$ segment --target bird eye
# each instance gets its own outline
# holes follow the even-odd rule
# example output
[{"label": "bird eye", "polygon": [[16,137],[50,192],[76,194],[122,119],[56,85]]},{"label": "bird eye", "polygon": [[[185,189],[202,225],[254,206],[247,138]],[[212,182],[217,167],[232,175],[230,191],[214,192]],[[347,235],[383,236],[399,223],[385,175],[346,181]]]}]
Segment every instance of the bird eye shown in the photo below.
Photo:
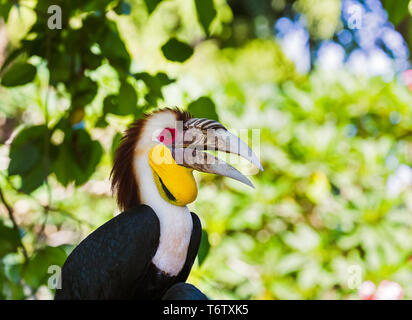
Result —
[{"label": "bird eye", "polygon": [[158,137],[159,141],[167,145],[170,144],[172,144],[175,140],[175,129],[173,128],[164,128]]}]

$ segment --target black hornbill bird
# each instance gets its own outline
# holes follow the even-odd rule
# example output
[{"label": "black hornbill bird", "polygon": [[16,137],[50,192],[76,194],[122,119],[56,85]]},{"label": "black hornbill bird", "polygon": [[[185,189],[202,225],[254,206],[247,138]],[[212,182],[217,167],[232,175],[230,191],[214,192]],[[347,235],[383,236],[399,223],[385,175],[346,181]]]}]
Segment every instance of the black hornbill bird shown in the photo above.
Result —
[{"label": "black hornbill bird", "polygon": [[231,133],[217,121],[201,118],[191,118],[187,112],[167,108],[152,113],[135,122],[125,133],[117,150],[111,175],[112,179],[112,189],[116,193],[118,204],[123,212],[99,227],[79,244],[68,257],[62,269],[62,284],[61,289],[56,290],[55,299],[158,299],[165,298],[170,299],[176,296],[180,299],[200,299],[206,297],[192,285],[183,284],[186,280],[196,257],[201,237],[201,224],[197,215],[189,211],[186,205],[194,201],[197,196],[197,187],[193,174],[193,170],[217,174],[233,178],[253,187],[252,183],[237,170],[222,160],[202,150],[216,150],[240,155],[263,170],[258,158],[247,145]]}]

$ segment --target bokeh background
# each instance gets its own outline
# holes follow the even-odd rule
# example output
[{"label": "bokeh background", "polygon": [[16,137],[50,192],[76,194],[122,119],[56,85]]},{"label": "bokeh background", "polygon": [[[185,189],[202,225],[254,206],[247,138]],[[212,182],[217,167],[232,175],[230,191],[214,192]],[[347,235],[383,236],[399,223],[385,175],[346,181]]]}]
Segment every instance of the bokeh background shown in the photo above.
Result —
[{"label": "bokeh background", "polygon": [[[50,265],[62,265],[70,251],[87,235],[119,212],[111,193],[109,175],[115,150],[124,129],[144,112],[166,106],[178,106],[189,110],[196,116],[217,119],[231,129],[260,129],[259,153],[265,171],[251,177],[255,190],[226,178],[199,174],[200,196],[189,208],[200,216],[204,229],[201,248],[189,280],[213,299],[359,299],[358,288],[366,281],[377,286],[386,279],[397,285],[396,298],[412,299],[412,87],[410,50],[412,46],[412,0],[295,0],[13,0],[0,1],[0,299],[51,299],[54,293],[48,282]],[[59,5],[62,13],[62,29],[48,29],[50,5]]]}]

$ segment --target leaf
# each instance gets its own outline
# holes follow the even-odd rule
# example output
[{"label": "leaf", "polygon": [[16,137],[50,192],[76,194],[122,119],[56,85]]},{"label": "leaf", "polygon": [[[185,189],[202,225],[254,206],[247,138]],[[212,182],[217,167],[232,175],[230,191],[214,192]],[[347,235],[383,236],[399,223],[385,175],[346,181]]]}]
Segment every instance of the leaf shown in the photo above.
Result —
[{"label": "leaf", "polygon": [[130,56],[123,41],[120,37],[116,24],[112,23],[105,27],[100,36],[98,40],[99,45],[103,56],[107,58],[112,66],[116,68],[118,72],[128,72],[130,65]]},{"label": "leaf", "polygon": [[62,267],[65,261],[67,256],[64,250],[60,247],[49,247],[39,250],[33,258],[29,261],[28,265],[23,274],[23,278],[28,285],[34,288],[37,288],[42,285],[47,283],[47,279],[52,275],[48,273],[49,266],[56,265]]},{"label": "leaf", "polygon": [[146,94],[145,98],[150,104],[155,105],[158,99],[164,99],[162,91],[163,86],[167,86],[175,81],[174,79],[170,79],[165,73],[160,72],[153,76],[145,72],[137,73],[133,75],[136,80],[142,80],[150,91]]},{"label": "leaf", "polygon": [[[14,300],[21,300],[25,299],[25,295],[24,292],[23,287],[20,283],[18,284],[6,279],[5,278],[2,284],[3,284],[3,291],[6,295],[7,299]],[[1,286],[0,284],[0,288],[1,290]]]},{"label": "leaf", "polygon": [[409,15],[409,11],[408,7],[409,3],[410,0],[395,0],[397,1],[389,0],[383,0],[383,5],[389,16],[389,20],[395,25],[395,27],[400,23]]},{"label": "leaf", "polygon": [[53,70],[50,73],[50,80],[51,84],[56,84],[59,82],[65,82],[70,80],[71,74],[72,62],[72,58],[69,54],[60,52],[56,52],[50,57],[49,62],[49,70]]},{"label": "leaf", "polygon": [[1,258],[5,255],[12,252],[16,252],[17,249],[19,245],[19,234],[12,228],[5,226],[0,220],[0,258]]},{"label": "leaf", "polygon": [[[137,101],[138,97],[135,89],[132,85],[125,81],[123,81],[119,89],[118,95],[110,95],[106,96],[103,102],[103,115],[109,113],[122,116],[133,115],[139,115],[141,112],[137,105]],[[100,122],[101,126],[105,124],[104,117]]]},{"label": "leaf", "polygon": [[192,102],[188,105],[188,110],[191,114],[193,116],[199,118],[205,118],[218,121],[220,120],[216,111],[216,107],[214,103],[210,98],[206,97],[201,97],[196,100]]},{"label": "leaf", "polygon": [[49,172],[41,162],[38,162],[35,167],[22,177],[22,184],[19,189],[20,192],[25,192],[23,193],[29,194],[35,190],[42,185],[48,175]]},{"label": "leaf", "polygon": [[118,132],[117,132],[113,138],[112,140],[111,149],[111,153],[112,159],[114,159],[115,153],[120,143],[122,136],[122,134]]},{"label": "leaf", "polygon": [[198,256],[198,260],[199,266],[203,263],[209,253],[210,245],[208,238],[208,234],[206,230],[202,230],[202,233],[201,240],[197,256]]},{"label": "leaf", "polygon": [[[50,172],[50,167],[46,164],[52,160],[53,148],[48,139],[50,135],[49,129],[43,125],[33,126],[21,130],[13,140],[11,144],[9,153],[10,161],[8,169],[8,175],[20,175],[22,179],[22,184],[19,190],[26,193],[30,193],[42,185],[45,179]],[[45,152],[47,146],[49,149],[49,159],[47,159]]]},{"label": "leaf", "polygon": [[82,129],[65,132],[65,138],[62,144],[57,147],[58,151],[57,157],[52,166],[53,172],[55,173],[58,180],[63,186],[67,186],[70,182],[75,182],[76,186],[81,185],[87,181],[94,172],[103,154],[103,149],[99,142],[92,140],[88,132]]},{"label": "leaf", "polygon": [[20,284],[21,274],[23,266],[21,263],[5,263],[5,274],[9,280],[15,284]]},{"label": "leaf", "polygon": [[158,5],[162,0],[144,0],[145,4],[146,4],[147,10],[149,14],[149,15],[155,10]]},{"label": "leaf", "polygon": [[192,47],[185,43],[180,41],[175,38],[170,38],[161,48],[163,54],[168,60],[181,63],[185,61],[191,57],[194,51]]},{"label": "leaf", "polygon": [[13,50],[9,53],[3,63],[0,68],[0,72],[3,72],[10,64],[12,62],[21,54],[25,51],[24,47]]},{"label": "leaf", "polygon": [[98,68],[102,63],[103,56],[99,54],[95,54],[89,50],[87,50],[84,54],[83,52],[82,60],[85,66],[90,70],[94,70]]},{"label": "leaf", "polygon": [[103,116],[108,113],[117,114],[118,111],[116,111],[118,103],[118,96],[113,94],[106,96],[103,102]]},{"label": "leaf", "polygon": [[7,22],[9,14],[10,11],[13,4],[12,1],[5,1],[5,3],[0,3],[0,17],[2,17],[3,18],[5,22]]},{"label": "leaf", "polygon": [[19,62],[11,66],[6,72],[3,76],[1,80],[1,85],[6,87],[10,87],[23,85],[28,83],[32,81],[36,74],[36,69],[32,64]]},{"label": "leaf", "polygon": [[206,34],[209,34],[209,28],[211,23],[215,17],[216,15],[216,9],[215,9],[213,0],[194,0],[196,8],[197,18]]},{"label": "leaf", "polygon": [[108,125],[108,123],[105,118],[105,114],[104,114],[98,118],[95,124],[95,127],[98,128],[106,128]]},{"label": "leaf", "polygon": [[119,89],[118,98],[118,104],[116,110],[117,112],[114,114],[125,115],[135,114],[137,107],[137,95],[135,90],[133,86],[127,82],[123,80]]},{"label": "leaf", "polygon": [[114,9],[115,12],[120,15],[129,15],[131,12],[131,7],[129,3],[125,1],[121,0],[118,4]]},{"label": "leaf", "polygon": [[92,102],[97,93],[98,86],[93,80],[86,76],[84,76],[79,80],[74,83],[71,87],[72,99],[72,108],[83,107]]},{"label": "leaf", "polygon": [[36,146],[29,142],[27,142],[22,146],[18,148],[14,148],[10,150],[9,156],[11,160],[9,164],[8,171],[9,175],[23,174],[31,169],[35,165],[39,158],[40,154]]}]

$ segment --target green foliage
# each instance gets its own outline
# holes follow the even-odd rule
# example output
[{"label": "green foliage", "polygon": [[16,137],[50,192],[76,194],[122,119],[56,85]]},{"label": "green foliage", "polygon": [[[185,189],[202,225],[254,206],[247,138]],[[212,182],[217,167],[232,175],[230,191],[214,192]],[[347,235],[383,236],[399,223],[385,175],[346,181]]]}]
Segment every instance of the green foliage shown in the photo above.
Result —
[{"label": "green foliage", "polygon": [[216,15],[216,10],[214,6],[214,1],[212,0],[194,0],[195,3],[197,16],[199,21],[202,26],[202,27],[206,34],[208,34],[210,25],[214,19]]},{"label": "green foliage", "polygon": [[191,57],[193,53],[194,50],[187,44],[183,42],[182,42],[175,38],[170,38],[161,48],[163,54],[168,60],[181,63],[185,61]]},{"label": "green foliage", "polygon": [[156,8],[162,0],[144,0],[145,3],[149,14],[151,14]]},{"label": "green foliage", "polygon": [[131,12],[131,7],[129,3],[125,1],[119,1],[119,2],[114,9],[115,12],[120,15],[129,15]]},{"label": "green foliage", "polygon": [[48,129],[45,125],[39,125],[37,126],[32,126],[21,130],[11,144],[9,156],[10,160],[8,171],[8,175],[19,175],[22,181],[20,191],[26,193],[31,193],[43,183],[50,172],[50,168],[48,164],[51,160],[50,152],[46,152],[52,148],[48,140],[48,137],[50,133]]},{"label": "green foliage", "polygon": [[[202,268],[205,277],[216,282],[211,286],[204,285],[216,297],[225,298],[326,299],[356,298],[356,289],[349,287],[351,266],[360,266],[359,282],[367,279],[378,283],[386,278],[400,282],[408,296],[411,291],[410,279],[412,246],[407,240],[412,229],[409,200],[412,188],[404,186],[392,193],[394,180],[400,167],[412,164],[412,159],[408,149],[411,144],[411,111],[412,95],[395,83],[386,83],[380,79],[360,79],[341,71],[334,76],[317,71],[302,83],[286,83],[278,88],[272,87],[274,94],[268,95],[263,86],[237,84],[243,91],[254,92],[246,97],[232,90],[233,83],[227,83],[223,89],[228,94],[226,110],[237,104],[256,105],[259,111],[247,110],[239,118],[234,108],[229,117],[248,124],[248,128],[261,128],[260,149],[264,172],[251,177],[257,192],[252,192],[228,180],[223,182],[226,187],[210,188],[208,184],[209,177],[204,176],[194,212],[203,212],[209,236],[214,238],[209,255]],[[225,287],[225,291],[214,289],[221,286]]]},{"label": "green foliage", "polygon": [[63,142],[60,146],[55,161],[52,168],[55,174],[57,179],[63,186],[67,186],[70,182],[75,182],[75,185],[82,185],[88,180],[95,171],[96,167],[99,162],[103,152],[100,142],[92,140],[88,132],[83,129],[78,129],[67,133]]},{"label": "green foliage", "polygon": [[17,250],[19,243],[19,236],[14,229],[11,228],[4,225],[2,221],[0,221],[0,258],[9,253]]},{"label": "green foliage", "polygon": [[199,118],[206,118],[218,121],[220,120],[216,111],[216,107],[213,101],[208,97],[201,97],[196,100],[192,102],[188,105],[188,110],[192,116]]},{"label": "green foliage", "polygon": [[7,21],[9,13],[13,5],[14,4],[10,1],[6,0],[1,0],[0,3],[0,17],[2,17]]},{"label": "green foliage", "polygon": [[62,266],[67,257],[64,249],[59,247],[45,247],[37,252],[34,256],[29,262],[23,273],[23,278],[26,283],[31,287],[36,288],[42,285],[47,284],[47,280],[50,276],[49,269],[50,266]]},{"label": "green foliage", "polygon": [[116,133],[112,140],[111,149],[111,157],[114,161],[114,156],[117,148],[120,143],[122,136],[122,134],[120,133]]},{"label": "green foliage", "polygon": [[[15,107],[5,103],[8,115],[16,119],[12,124],[21,121],[25,124],[5,131],[0,130],[0,135],[15,131],[8,153],[10,161],[0,184],[0,188],[9,190],[24,201],[35,201],[31,204],[42,209],[31,216],[32,223],[16,235],[13,229],[0,224],[1,238],[0,257],[15,253],[14,258],[7,258],[4,266],[0,261],[0,266],[6,273],[0,272],[1,297],[21,298],[26,296],[20,286],[24,284],[33,289],[33,295],[47,278],[46,267],[52,263],[61,265],[65,256],[60,254],[60,249],[47,245],[44,235],[50,226],[60,227],[67,219],[77,223],[83,220],[70,212],[69,202],[53,201],[55,188],[77,188],[89,182],[98,171],[99,165],[104,162],[104,169],[110,163],[121,136],[119,131],[113,131],[109,146],[103,146],[102,140],[93,138],[94,127],[104,130],[111,129],[110,123],[113,118],[139,118],[143,113],[157,107],[164,99],[162,89],[176,81],[162,70],[154,73],[143,70],[134,73],[130,71],[132,59],[128,48],[119,30],[116,15],[132,15],[134,8],[127,0],[108,0],[66,1],[58,3],[62,10],[62,29],[48,29],[48,7],[57,3],[50,0],[44,0],[22,5],[17,1],[13,2],[0,0],[0,16],[8,23],[11,10],[17,10],[20,16],[30,14],[34,19],[23,25],[28,31],[10,46],[0,68],[0,83],[2,88],[19,99],[18,90],[29,91],[30,98],[23,100]],[[191,57],[194,51],[192,47],[170,35],[170,39],[160,49],[168,60],[182,62]],[[110,77],[112,84],[107,85],[101,76],[102,70],[114,70]],[[150,1],[144,1],[149,14],[153,12],[161,1]],[[209,17],[200,14],[202,24],[210,24]],[[103,222],[105,215],[99,215],[96,221],[97,226]],[[19,237],[25,238],[27,248],[17,248],[22,246]],[[90,117],[90,111],[99,103],[98,111]],[[39,201],[37,196],[44,193],[46,201]],[[33,114],[39,116],[36,121],[31,122]],[[27,113],[27,118],[23,121],[23,113]],[[6,141],[7,137],[2,136],[0,141]],[[106,217],[113,216],[114,209]],[[104,205],[105,211],[112,206]],[[92,203],[88,197],[85,203]],[[96,211],[94,206],[89,212]],[[31,89],[25,87],[31,83]],[[107,152],[111,157],[105,158]]]},{"label": "green foliage", "polygon": [[142,80],[147,87],[148,91],[144,98],[148,103],[151,106],[155,107],[159,99],[162,100],[164,99],[162,92],[162,88],[174,82],[175,80],[168,77],[165,73],[161,72],[158,73],[153,76],[145,72],[137,73],[133,75],[136,80]]},{"label": "green foliage", "polygon": [[135,113],[135,111],[137,108],[137,95],[133,87],[133,86],[126,82],[122,82],[119,90],[118,97],[117,105],[118,109],[113,112],[113,113],[121,115],[126,115]]},{"label": "green foliage", "polygon": [[12,66],[2,77],[1,81],[1,85],[6,87],[10,87],[23,85],[28,83],[32,81],[36,74],[36,68],[32,65],[28,63],[17,63]]},{"label": "green foliage", "polygon": [[210,249],[210,245],[207,232],[208,231],[202,230],[202,235],[198,253],[198,260],[199,266],[202,265],[208,254]]},{"label": "green foliage", "polygon": [[389,16],[389,20],[396,26],[400,23],[408,16],[409,16],[408,7],[410,1],[408,0],[399,0],[397,1],[383,0],[383,5]]}]

